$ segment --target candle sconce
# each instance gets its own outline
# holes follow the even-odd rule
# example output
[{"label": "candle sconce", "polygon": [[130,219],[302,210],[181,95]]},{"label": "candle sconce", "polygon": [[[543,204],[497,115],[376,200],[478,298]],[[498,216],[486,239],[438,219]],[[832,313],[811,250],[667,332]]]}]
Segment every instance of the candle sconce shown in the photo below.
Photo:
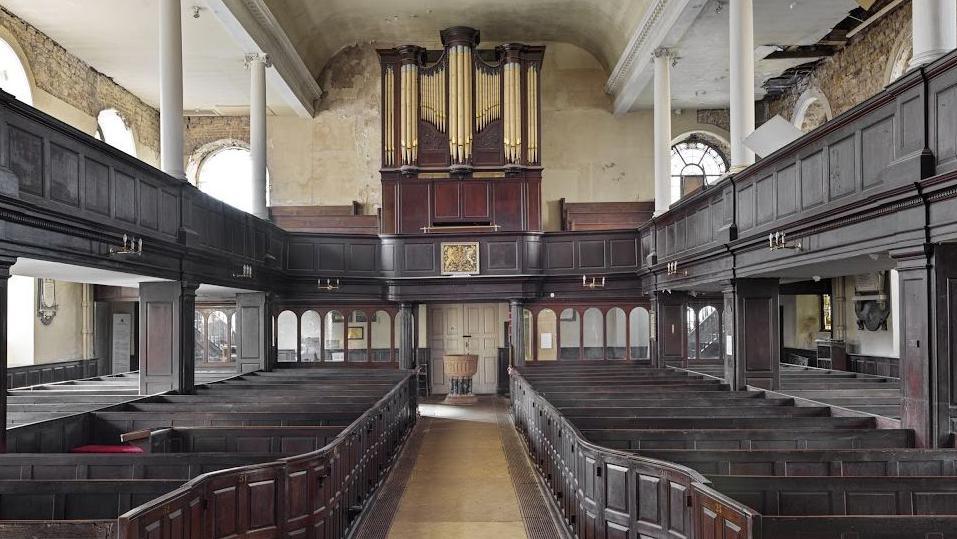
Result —
[{"label": "candle sconce", "polygon": [[123,248],[111,247],[109,251],[109,255],[132,255],[141,256],[143,251],[143,242],[142,238],[133,238],[124,233],[123,238]]},{"label": "candle sconce", "polygon": [[782,232],[769,233],[769,250],[772,251],[784,249],[791,249],[799,251],[803,251],[803,245],[801,241],[788,243],[786,239],[786,233]]},{"label": "candle sconce", "polygon": [[252,266],[248,264],[243,264],[241,268],[241,273],[233,273],[232,276],[233,278],[242,279],[253,279],[254,275]]},{"label": "candle sconce", "polygon": [[599,280],[596,276],[589,279],[586,275],[582,275],[582,284],[583,288],[592,289],[605,288],[606,279],[603,275]]},{"label": "candle sconce", "polygon": [[340,289],[340,283],[339,279],[331,280],[333,279],[318,279],[318,289],[331,292]]},{"label": "candle sconce", "polygon": [[679,271],[678,266],[678,261],[672,261],[667,264],[667,275],[684,276],[688,276],[688,270],[683,270]]}]

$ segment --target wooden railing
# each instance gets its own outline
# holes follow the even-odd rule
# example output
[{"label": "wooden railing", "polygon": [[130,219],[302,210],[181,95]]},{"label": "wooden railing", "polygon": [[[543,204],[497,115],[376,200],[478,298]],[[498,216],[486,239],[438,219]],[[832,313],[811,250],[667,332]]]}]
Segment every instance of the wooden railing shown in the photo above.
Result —
[{"label": "wooden railing", "polygon": [[357,517],[379,485],[415,419],[416,399],[413,374],[408,374],[385,396],[336,437],[334,441],[317,451],[262,464],[208,473],[196,478],[174,491],[121,515],[118,520],[120,537],[132,539],[152,537],[195,537],[218,538],[242,536],[271,537],[344,537],[352,532]]},{"label": "wooden railing", "polygon": [[93,358],[91,359],[79,359],[40,364],[8,367],[7,372],[7,388],[15,388],[41,384],[58,382],[96,377],[100,374],[98,371],[99,359]]},{"label": "wooden railing", "polygon": [[573,536],[590,538],[649,537],[668,539],[676,537],[699,539],[750,538],[754,529],[760,529],[760,515],[748,507],[712,489],[704,476],[688,467],[605,448],[587,441],[573,424],[532,387],[520,373],[512,371],[511,380],[512,409],[516,426],[525,437],[530,455],[561,511],[565,526]]}]

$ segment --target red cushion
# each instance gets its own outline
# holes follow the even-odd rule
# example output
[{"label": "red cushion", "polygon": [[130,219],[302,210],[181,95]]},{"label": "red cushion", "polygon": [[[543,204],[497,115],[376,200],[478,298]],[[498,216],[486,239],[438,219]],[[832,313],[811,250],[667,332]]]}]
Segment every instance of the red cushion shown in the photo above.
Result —
[{"label": "red cushion", "polygon": [[70,450],[71,453],[144,453],[143,449],[139,447],[130,445],[110,445],[91,444],[76,447]]}]

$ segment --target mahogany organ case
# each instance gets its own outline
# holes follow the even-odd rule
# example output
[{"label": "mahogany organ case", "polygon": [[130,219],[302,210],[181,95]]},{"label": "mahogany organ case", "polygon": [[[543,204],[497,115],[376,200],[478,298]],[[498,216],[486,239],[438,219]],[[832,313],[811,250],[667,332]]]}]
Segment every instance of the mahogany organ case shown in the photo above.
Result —
[{"label": "mahogany organ case", "polygon": [[448,232],[541,231],[540,74],[545,47],[510,42],[490,49],[479,49],[480,33],[475,28],[453,27],[440,32],[443,49],[434,52],[412,44],[378,51],[381,67],[382,168],[382,234],[427,234]]}]

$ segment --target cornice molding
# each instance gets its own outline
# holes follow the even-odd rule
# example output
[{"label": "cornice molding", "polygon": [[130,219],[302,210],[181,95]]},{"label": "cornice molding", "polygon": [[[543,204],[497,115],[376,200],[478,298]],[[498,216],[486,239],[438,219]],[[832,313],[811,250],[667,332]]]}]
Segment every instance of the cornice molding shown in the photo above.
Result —
[{"label": "cornice molding", "polygon": [[300,116],[313,117],[323,93],[321,88],[284,30],[266,4],[265,0],[208,0],[212,10],[249,54],[262,53],[266,54],[279,77],[282,86],[280,90]]},{"label": "cornice molding", "polygon": [[615,113],[620,114],[629,111],[645,86],[651,79],[651,74],[647,72],[647,67],[652,64],[654,52],[659,48],[675,46],[696,18],[707,2],[695,0],[655,0],[633,31],[630,39],[605,85],[605,92],[615,97]]}]

